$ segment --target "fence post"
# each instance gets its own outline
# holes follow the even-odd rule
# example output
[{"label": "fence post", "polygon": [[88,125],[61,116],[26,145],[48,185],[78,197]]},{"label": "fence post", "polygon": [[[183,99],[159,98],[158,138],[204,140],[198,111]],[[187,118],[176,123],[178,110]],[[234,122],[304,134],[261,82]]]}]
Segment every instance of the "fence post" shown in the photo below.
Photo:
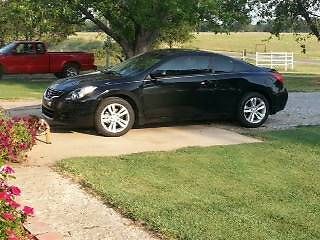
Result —
[{"label": "fence post", "polygon": [[285,71],[288,71],[288,54],[286,51],[285,56]]}]

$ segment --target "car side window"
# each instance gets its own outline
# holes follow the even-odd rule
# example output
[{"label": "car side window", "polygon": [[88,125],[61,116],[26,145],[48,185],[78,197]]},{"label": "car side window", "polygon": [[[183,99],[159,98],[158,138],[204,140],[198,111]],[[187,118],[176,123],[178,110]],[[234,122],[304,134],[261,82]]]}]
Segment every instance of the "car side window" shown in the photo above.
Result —
[{"label": "car side window", "polygon": [[45,53],[46,49],[45,51],[45,47],[43,43],[36,43],[36,52],[37,54],[41,54]]},{"label": "car side window", "polygon": [[16,50],[17,55],[18,54],[34,54],[35,52],[34,47],[32,43],[21,43],[17,45],[15,50]]},{"label": "car side window", "polygon": [[234,71],[234,62],[231,58],[223,56],[214,56],[213,59],[213,64],[212,62],[214,72],[217,73],[229,73]]},{"label": "car side window", "polygon": [[163,72],[163,77],[169,76],[173,76],[190,75],[208,73],[212,72],[211,68],[210,67],[210,56],[180,56],[182,57],[177,57],[168,61],[164,63],[155,70],[158,72]]}]

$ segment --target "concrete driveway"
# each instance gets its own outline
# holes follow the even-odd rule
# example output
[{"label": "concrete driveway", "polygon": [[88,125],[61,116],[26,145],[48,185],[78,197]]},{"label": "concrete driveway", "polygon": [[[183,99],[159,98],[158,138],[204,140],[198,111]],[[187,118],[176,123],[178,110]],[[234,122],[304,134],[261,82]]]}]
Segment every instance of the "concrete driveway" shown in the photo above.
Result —
[{"label": "concrete driveway", "polygon": [[52,134],[53,143],[50,145],[42,143],[37,144],[30,154],[32,160],[32,164],[41,165],[54,163],[54,162],[65,158],[81,156],[105,156],[126,154],[149,151],[163,151],[192,146],[202,146],[225,145],[257,142],[258,140],[241,135],[237,133],[207,125],[194,125],[190,126],[165,127],[134,129],[124,136],[117,138],[109,138],[95,135],[95,132],[56,132]]}]

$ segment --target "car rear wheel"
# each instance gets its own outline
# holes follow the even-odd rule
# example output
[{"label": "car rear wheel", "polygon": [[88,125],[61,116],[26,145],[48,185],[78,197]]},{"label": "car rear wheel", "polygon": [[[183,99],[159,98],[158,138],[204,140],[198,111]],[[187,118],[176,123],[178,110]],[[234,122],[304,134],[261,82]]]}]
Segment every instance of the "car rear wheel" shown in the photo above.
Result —
[{"label": "car rear wheel", "polygon": [[132,107],[128,102],[121,98],[115,97],[111,97],[102,101],[98,107],[96,112],[95,123],[97,131],[99,134],[110,137],[117,137],[121,136],[125,134],[133,127],[135,119],[135,115],[134,111]]},{"label": "car rear wheel", "polygon": [[261,126],[268,118],[269,116],[269,103],[267,99],[261,94],[252,92],[254,93],[249,93],[242,97],[238,109],[238,118],[241,125],[245,127],[254,128]]},{"label": "car rear wheel", "polygon": [[69,77],[73,77],[79,75],[80,71],[80,69],[78,65],[76,64],[67,64],[64,68],[62,73],[62,77],[67,78]]}]

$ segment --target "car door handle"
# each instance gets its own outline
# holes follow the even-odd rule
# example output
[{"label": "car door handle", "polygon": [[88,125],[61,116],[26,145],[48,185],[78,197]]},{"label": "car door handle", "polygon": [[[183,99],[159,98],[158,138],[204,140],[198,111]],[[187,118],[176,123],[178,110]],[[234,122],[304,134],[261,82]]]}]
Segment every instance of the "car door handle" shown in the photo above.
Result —
[{"label": "car door handle", "polygon": [[209,85],[211,83],[207,80],[203,81],[199,84],[204,87],[205,87]]}]

